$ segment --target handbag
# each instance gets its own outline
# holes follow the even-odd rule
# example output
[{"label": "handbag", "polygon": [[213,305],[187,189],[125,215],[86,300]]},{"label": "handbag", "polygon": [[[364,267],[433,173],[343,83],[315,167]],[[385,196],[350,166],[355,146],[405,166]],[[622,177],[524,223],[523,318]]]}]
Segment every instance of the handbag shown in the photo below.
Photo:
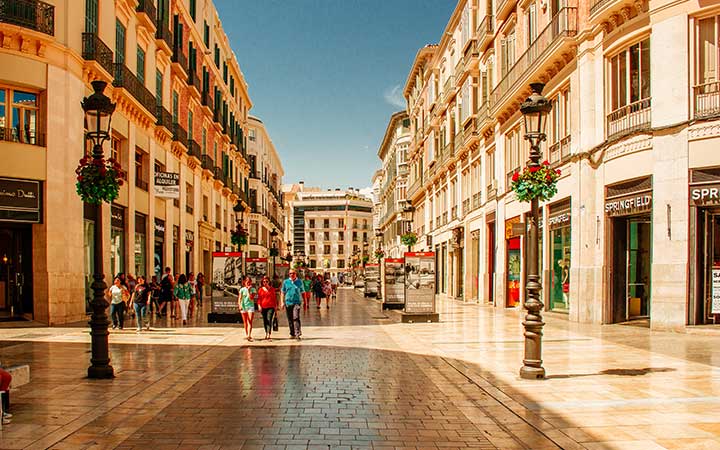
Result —
[{"label": "handbag", "polygon": [[279,329],[279,325],[277,317],[278,316],[274,316],[273,318],[272,329],[277,332]]}]

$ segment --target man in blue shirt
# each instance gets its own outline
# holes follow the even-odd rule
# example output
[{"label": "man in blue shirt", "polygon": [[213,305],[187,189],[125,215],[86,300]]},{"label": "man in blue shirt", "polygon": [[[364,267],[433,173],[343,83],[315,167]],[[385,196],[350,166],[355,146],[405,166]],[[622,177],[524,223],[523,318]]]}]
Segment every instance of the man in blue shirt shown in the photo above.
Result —
[{"label": "man in blue shirt", "polygon": [[301,298],[304,291],[303,282],[297,278],[297,272],[293,269],[289,271],[289,278],[285,280],[282,285],[281,290],[284,296],[284,303],[289,325],[291,338],[297,339],[301,339],[300,306],[302,301]]}]

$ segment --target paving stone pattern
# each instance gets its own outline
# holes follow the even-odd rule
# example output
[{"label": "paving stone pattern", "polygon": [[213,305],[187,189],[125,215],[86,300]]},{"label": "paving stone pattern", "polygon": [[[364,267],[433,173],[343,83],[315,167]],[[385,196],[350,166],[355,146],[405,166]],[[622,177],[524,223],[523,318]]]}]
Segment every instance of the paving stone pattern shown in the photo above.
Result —
[{"label": "paving stone pattern", "polygon": [[258,347],[238,349],[121,444],[118,449],[196,448],[200,445],[211,443],[210,448],[285,448],[423,448],[493,448],[480,429],[470,421],[425,372],[417,366],[412,357],[402,353],[359,349],[293,346],[289,347]]}]

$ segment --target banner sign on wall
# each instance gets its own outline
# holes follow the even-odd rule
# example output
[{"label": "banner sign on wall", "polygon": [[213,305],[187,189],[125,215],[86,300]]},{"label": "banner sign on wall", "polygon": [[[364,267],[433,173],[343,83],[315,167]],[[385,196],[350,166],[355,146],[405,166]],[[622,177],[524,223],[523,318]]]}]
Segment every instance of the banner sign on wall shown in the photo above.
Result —
[{"label": "banner sign on wall", "polygon": [[238,311],[237,299],[242,279],[241,265],[242,263],[242,253],[238,252],[213,252],[213,269],[211,283],[212,290],[211,305],[213,313],[224,314],[236,314]]},{"label": "banner sign on wall", "polygon": [[720,267],[713,267],[712,272],[712,293],[711,310],[711,314],[720,314]]},{"label": "banner sign on wall", "polygon": [[385,289],[383,297],[384,303],[402,305],[405,303],[405,278],[404,259],[400,258],[384,258],[384,289]]},{"label": "banner sign on wall", "polygon": [[405,252],[405,313],[435,313],[435,256],[434,252]]},{"label": "banner sign on wall", "polygon": [[155,172],[154,177],[154,191],[156,197],[179,199],[180,197],[180,173],[164,172]]},{"label": "banner sign on wall", "polygon": [[257,289],[261,284],[262,278],[268,274],[267,269],[267,258],[246,258],[246,275],[251,277]]}]

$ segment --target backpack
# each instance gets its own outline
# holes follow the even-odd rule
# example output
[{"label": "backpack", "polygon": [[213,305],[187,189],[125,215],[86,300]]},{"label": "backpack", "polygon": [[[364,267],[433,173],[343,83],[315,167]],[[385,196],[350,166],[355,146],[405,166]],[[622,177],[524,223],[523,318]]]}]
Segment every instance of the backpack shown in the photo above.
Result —
[{"label": "backpack", "polygon": [[161,281],[160,283],[160,287],[163,293],[168,293],[172,291],[172,288],[171,283],[168,276],[164,276]]}]

